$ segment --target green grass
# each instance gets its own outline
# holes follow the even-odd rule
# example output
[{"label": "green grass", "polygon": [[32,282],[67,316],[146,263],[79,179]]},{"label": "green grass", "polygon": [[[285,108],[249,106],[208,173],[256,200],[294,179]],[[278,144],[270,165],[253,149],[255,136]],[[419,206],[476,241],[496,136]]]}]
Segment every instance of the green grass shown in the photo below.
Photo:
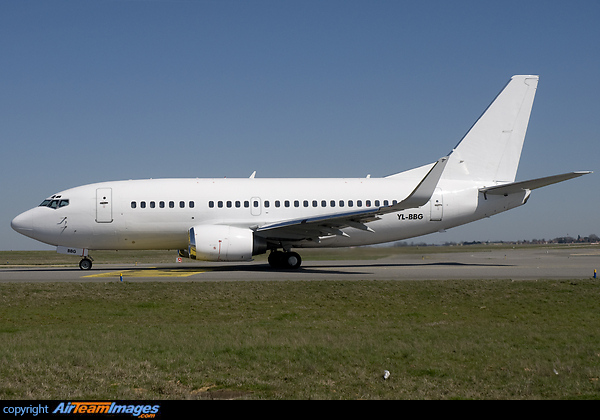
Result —
[{"label": "green grass", "polygon": [[[192,398],[309,399],[598,399],[600,395],[600,286],[592,280],[558,281],[336,281],[139,283],[0,283],[0,399],[183,399]],[[390,379],[382,380],[383,370],[391,371]]]}]

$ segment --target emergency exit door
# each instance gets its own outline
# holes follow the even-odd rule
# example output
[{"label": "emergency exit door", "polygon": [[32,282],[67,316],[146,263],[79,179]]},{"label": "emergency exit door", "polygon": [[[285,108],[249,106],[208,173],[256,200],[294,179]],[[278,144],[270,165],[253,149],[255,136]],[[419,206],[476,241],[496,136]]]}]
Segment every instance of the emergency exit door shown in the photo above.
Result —
[{"label": "emergency exit door", "polygon": [[251,208],[251,214],[254,216],[258,216],[261,214],[262,202],[260,198],[258,197],[252,197],[251,200],[250,204]]}]

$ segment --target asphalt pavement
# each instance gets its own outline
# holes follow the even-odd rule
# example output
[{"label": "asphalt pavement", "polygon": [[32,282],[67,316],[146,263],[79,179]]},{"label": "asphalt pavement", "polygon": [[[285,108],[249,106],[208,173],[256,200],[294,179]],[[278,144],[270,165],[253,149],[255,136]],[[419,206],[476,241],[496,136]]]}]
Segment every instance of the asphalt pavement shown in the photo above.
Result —
[{"label": "asphalt pavement", "polygon": [[0,282],[42,282],[173,281],[183,282],[196,281],[277,281],[296,280],[300,281],[321,280],[427,280],[460,279],[501,279],[524,280],[547,279],[588,279],[594,277],[594,269],[600,274],[600,250],[589,248],[564,248],[557,249],[533,249],[525,250],[513,249],[471,253],[467,252],[414,255],[398,255],[378,260],[304,261],[299,270],[273,270],[264,262],[238,263],[222,263],[190,262],[152,265],[116,264],[102,264],[96,261],[92,270],[80,270],[75,261],[73,267],[17,266],[0,268]]}]

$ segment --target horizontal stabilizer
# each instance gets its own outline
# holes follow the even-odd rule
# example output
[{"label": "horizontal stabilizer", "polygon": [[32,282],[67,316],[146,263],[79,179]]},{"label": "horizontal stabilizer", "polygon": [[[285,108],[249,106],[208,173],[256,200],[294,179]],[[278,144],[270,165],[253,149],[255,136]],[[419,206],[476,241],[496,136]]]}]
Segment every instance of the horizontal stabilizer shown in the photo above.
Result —
[{"label": "horizontal stabilizer", "polygon": [[524,190],[532,190],[581,176],[591,173],[591,171],[577,171],[579,172],[574,172],[546,177],[530,180],[483,188],[482,187],[479,191],[487,195],[507,195],[520,192]]}]

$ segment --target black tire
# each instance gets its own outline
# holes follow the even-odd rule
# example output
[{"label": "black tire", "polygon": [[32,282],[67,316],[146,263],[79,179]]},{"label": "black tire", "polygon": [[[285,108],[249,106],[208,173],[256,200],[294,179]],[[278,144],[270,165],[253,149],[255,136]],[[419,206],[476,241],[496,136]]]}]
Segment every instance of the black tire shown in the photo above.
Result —
[{"label": "black tire", "polygon": [[268,259],[268,261],[271,267],[275,269],[282,268],[283,264],[283,259],[284,253],[280,251],[273,251],[269,254]]},{"label": "black tire", "polygon": [[80,269],[85,270],[90,270],[92,267],[92,262],[90,259],[86,258],[85,258],[81,260],[79,264]]},{"label": "black tire", "polygon": [[274,251],[269,254],[268,261],[271,267],[277,269],[297,269],[300,267],[302,260],[299,254],[295,252],[288,252]]}]

